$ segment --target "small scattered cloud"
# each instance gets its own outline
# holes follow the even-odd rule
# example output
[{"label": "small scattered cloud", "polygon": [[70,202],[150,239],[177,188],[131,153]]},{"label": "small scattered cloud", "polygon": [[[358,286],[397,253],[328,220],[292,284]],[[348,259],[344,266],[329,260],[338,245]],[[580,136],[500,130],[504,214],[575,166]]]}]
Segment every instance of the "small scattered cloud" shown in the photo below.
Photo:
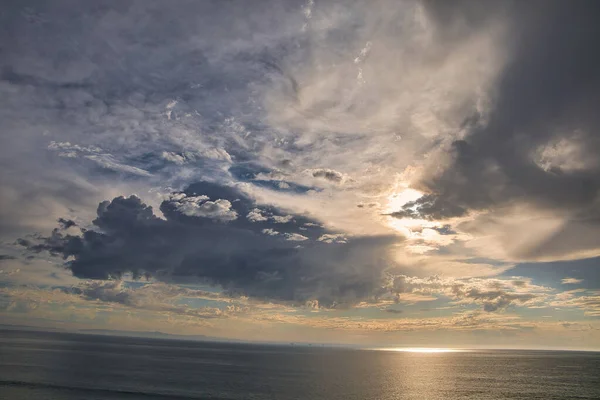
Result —
[{"label": "small scattered cloud", "polygon": [[186,156],[185,155],[172,152],[163,151],[161,154],[161,158],[162,158],[167,161],[171,162],[178,165],[182,165],[186,163],[188,160]]},{"label": "small scattered cloud", "polygon": [[347,243],[347,240],[346,235],[342,234],[325,234],[321,236],[316,240],[326,243],[337,243],[342,244]]},{"label": "small scattered cloud", "polygon": [[61,218],[58,219],[58,221],[62,229],[68,229],[72,227],[76,227],[77,225],[78,224],[74,221],[70,219],[66,219],[61,217]]},{"label": "small scattered cloud", "polygon": [[571,278],[567,277],[562,279],[561,282],[564,285],[569,285],[578,284],[583,282],[583,279]]},{"label": "small scattered cloud", "polygon": [[330,169],[322,168],[316,169],[310,169],[306,171],[313,176],[313,177],[323,179],[333,183],[339,184],[346,180],[346,176],[342,173],[338,171]]},{"label": "small scattered cloud", "polygon": [[284,216],[272,216],[271,218],[274,223],[283,224],[288,223],[293,220],[293,216],[291,215],[286,215]]},{"label": "small scattered cloud", "polygon": [[296,233],[286,233],[285,236],[287,241],[305,241],[309,239],[309,238],[303,235]]},{"label": "small scattered cloud", "polygon": [[236,211],[232,209],[232,205],[229,200],[217,199],[215,201],[211,201],[209,197],[204,195],[196,196],[187,196],[181,193],[180,194],[171,195],[170,201],[179,212],[186,216],[195,217],[210,218],[224,222],[236,220],[238,216]]},{"label": "small scattered cloud", "polygon": [[396,294],[398,300],[405,294],[411,295],[415,294],[429,296],[443,296],[454,300],[455,304],[479,304],[484,312],[495,312],[504,310],[510,306],[522,306],[535,305],[548,300],[549,288],[529,284],[525,286],[520,283],[515,284],[515,280],[504,280],[493,278],[471,278],[461,279],[443,278],[436,276],[425,278],[397,276],[390,281],[390,290]]},{"label": "small scattered cloud", "polygon": [[246,217],[249,221],[257,223],[258,222],[265,222],[270,221],[277,224],[285,224],[289,223],[293,221],[294,217],[293,215],[273,215],[273,213],[258,208],[254,208],[248,213]]},{"label": "small scattered cloud", "polygon": [[248,213],[246,217],[249,221],[254,222],[264,222],[269,220],[269,218],[263,215],[260,209],[256,208],[255,208]]}]

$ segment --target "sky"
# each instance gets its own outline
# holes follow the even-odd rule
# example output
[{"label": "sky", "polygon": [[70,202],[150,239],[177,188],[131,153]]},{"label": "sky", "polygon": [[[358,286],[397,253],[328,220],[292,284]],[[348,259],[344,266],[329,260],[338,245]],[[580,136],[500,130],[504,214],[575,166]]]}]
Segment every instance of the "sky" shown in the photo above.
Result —
[{"label": "sky", "polygon": [[95,329],[197,335],[252,341],[306,342],[389,346],[552,348],[600,349],[600,23],[600,4],[595,1],[435,1],[399,0],[107,1],[18,1],[6,1],[0,13],[0,324],[71,330]]}]

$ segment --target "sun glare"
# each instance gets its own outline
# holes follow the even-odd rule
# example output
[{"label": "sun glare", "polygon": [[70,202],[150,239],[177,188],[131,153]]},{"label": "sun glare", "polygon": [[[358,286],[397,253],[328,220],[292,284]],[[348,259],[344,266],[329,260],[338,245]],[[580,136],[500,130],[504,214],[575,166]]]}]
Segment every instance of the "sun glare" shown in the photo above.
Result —
[{"label": "sun glare", "polygon": [[411,188],[406,188],[398,192],[392,194],[387,198],[388,202],[385,211],[387,213],[398,211],[406,204],[410,202],[418,199],[423,196],[423,193]]},{"label": "sun glare", "polygon": [[[422,193],[413,189],[404,187],[387,197],[387,203],[384,209],[384,213],[387,214],[401,210],[403,206],[410,202],[422,197]],[[387,222],[390,227],[408,237],[410,237],[415,228],[420,231],[425,223],[426,225],[428,221],[420,220],[409,218],[393,218],[387,218]]]}]

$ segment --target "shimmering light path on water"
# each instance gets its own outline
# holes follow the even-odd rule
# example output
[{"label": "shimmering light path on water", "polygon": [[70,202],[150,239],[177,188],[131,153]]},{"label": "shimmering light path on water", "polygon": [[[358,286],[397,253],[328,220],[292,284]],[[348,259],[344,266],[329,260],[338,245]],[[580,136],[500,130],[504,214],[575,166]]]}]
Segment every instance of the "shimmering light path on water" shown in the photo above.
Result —
[{"label": "shimmering light path on water", "polygon": [[386,400],[421,399],[433,400],[568,399],[600,399],[600,353],[536,351],[447,351],[452,349],[395,349],[391,351],[373,351],[311,347],[216,343],[35,332],[0,331],[0,398],[14,400],[31,399],[65,400],[86,399],[205,399],[252,400],[360,400],[369,399]]},{"label": "shimmering light path on water", "polygon": [[371,350],[390,351],[400,352],[419,353],[450,353],[467,352],[472,351],[467,349],[442,348],[414,347],[398,347],[394,348],[376,348]]}]

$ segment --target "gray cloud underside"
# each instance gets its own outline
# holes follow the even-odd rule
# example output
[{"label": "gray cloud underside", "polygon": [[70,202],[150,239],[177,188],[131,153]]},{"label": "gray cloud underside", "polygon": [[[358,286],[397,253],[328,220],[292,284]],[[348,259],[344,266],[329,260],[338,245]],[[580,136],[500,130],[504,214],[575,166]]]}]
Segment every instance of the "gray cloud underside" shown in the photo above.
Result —
[{"label": "gray cloud underside", "polygon": [[[326,243],[319,239],[330,233],[314,220],[295,214],[283,222],[274,219],[250,220],[244,217],[253,210],[260,209],[266,214],[288,216],[287,212],[268,206],[259,206],[243,193],[234,188],[206,182],[190,185],[183,194],[217,201],[224,200],[229,201],[238,218],[224,221],[217,216],[186,215],[177,209],[178,204],[167,200],[162,203],[161,210],[166,219],[155,217],[152,209],[135,196],[127,198],[120,197],[99,204],[93,230],[83,230],[81,237],[55,229],[50,237],[34,237],[20,240],[21,244],[35,252],[48,251],[53,254],[72,259],[66,263],[75,276],[82,278],[105,279],[131,272],[138,277],[148,274],[165,281],[183,281],[195,278],[219,285],[230,293],[248,295],[256,298],[303,303],[308,300],[318,300],[321,305],[350,304],[382,293],[383,272],[389,265],[384,259],[385,248],[392,239],[384,237],[358,238],[337,243]],[[277,235],[268,234],[276,229]]]}]

